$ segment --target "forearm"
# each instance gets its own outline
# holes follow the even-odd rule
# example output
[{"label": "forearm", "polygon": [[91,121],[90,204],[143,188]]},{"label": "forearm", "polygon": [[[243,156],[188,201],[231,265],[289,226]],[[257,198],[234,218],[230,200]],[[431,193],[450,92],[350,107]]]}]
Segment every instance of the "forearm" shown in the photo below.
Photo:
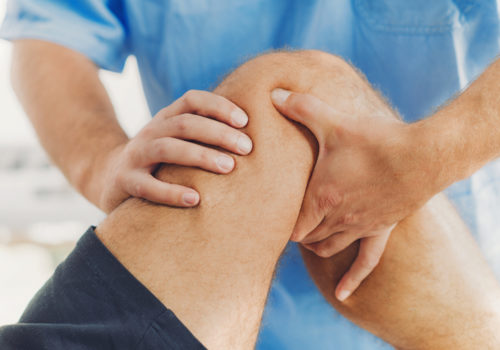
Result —
[{"label": "forearm", "polygon": [[[401,349],[454,349],[497,348],[500,344],[497,330],[500,325],[500,287],[485,262],[467,229],[449,203],[442,195],[434,198],[425,206],[400,222],[394,230],[379,264],[351,297],[341,304],[335,296],[335,289],[340,279],[351,265],[358,252],[358,245],[354,244],[331,258],[326,260],[307,250],[303,250],[304,260],[314,280],[328,301],[348,318]],[[339,64],[343,69],[323,68],[322,82],[328,77],[328,85],[316,82],[311,94],[321,98],[338,111],[346,107],[357,113],[346,113],[347,118],[356,118],[358,114],[371,116],[366,122],[382,118],[395,118],[394,114],[388,113],[373,89],[356,74],[352,68]],[[359,261],[360,266],[368,270],[372,266],[373,254],[366,254]],[[356,159],[349,155],[341,159],[344,167],[357,167]],[[415,182],[410,182],[412,191],[423,191]],[[387,202],[395,201],[395,196],[380,197]],[[402,157],[392,150],[391,156]],[[334,76],[330,78],[328,73],[334,71]],[[352,96],[357,96],[354,104]]]},{"label": "forearm", "polygon": [[32,123],[43,146],[53,161],[61,170],[72,185],[94,204],[99,205],[99,197],[104,179],[97,174],[104,165],[104,158],[114,149],[129,140],[119,125],[109,98],[99,79],[97,67],[83,55],[55,44],[34,40],[15,41],[12,62],[12,78],[14,89]]},{"label": "forearm", "polygon": [[460,95],[438,111],[432,116],[413,125],[415,132],[415,140],[427,164],[432,164],[432,176],[435,180],[437,190],[442,190],[454,182],[468,177],[480,168],[500,155],[500,60],[497,60],[475,81]]}]

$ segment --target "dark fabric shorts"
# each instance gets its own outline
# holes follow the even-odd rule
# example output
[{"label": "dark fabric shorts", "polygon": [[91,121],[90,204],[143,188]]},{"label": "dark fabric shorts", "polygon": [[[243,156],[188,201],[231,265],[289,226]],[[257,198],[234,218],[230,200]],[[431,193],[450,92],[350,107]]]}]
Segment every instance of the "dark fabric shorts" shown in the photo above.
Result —
[{"label": "dark fabric shorts", "polygon": [[120,263],[99,240],[91,226],[79,241],[76,247],[66,260],[59,265],[54,274],[34,297],[23,314],[18,324],[0,327],[0,350],[14,349],[28,350],[45,349],[55,350],[92,349],[205,349],[202,345],[181,322],[178,318],[157,299],[137,280]]}]

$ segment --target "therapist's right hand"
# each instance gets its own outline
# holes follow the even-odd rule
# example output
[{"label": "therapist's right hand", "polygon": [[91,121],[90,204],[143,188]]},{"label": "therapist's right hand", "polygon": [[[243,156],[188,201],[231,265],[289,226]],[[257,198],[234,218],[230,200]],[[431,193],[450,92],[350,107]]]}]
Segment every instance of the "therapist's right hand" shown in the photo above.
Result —
[{"label": "therapist's right hand", "polygon": [[247,124],[248,118],[244,111],[236,105],[223,97],[207,91],[190,90],[180,98],[159,112],[137,135],[124,144],[120,145],[107,155],[105,163],[103,190],[100,197],[100,207],[108,213],[131,196],[138,197],[157,203],[181,207],[189,207],[197,205],[200,200],[199,194],[193,189],[173,183],[167,183],[154,178],[153,173],[161,163],[166,163],[201,168],[215,173],[226,174],[233,170],[235,163],[233,157],[223,152],[192,142],[193,141],[215,146],[240,155],[249,154],[252,148],[252,142],[246,134],[238,130]]}]

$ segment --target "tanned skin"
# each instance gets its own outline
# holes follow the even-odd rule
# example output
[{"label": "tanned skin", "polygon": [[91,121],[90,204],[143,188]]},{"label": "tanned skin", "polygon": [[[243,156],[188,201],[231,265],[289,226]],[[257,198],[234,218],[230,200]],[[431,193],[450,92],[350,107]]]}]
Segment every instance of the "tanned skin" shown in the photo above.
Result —
[{"label": "tanned skin", "polygon": [[160,163],[176,164],[197,167],[217,173],[227,174],[234,169],[234,160],[231,156],[203,145],[212,145],[241,155],[248,154],[252,147],[251,139],[237,129],[246,125],[248,118],[238,106],[222,97],[206,91],[191,90],[175,101],[161,110],[133,137],[129,138],[118,123],[112,104],[99,78],[97,66],[83,55],[59,45],[39,40],[25,40],[14,41],[12,72],[13,88],[31,121],[44,148],[72,185],[88,200],[107,213],[131,196],[142,198],[158,203],[184,207],[191,207],[200,201],[199,195],[194,189],[157,180],[151,175]]},{"label": "tanned skin", "polygon": [[[162,167],[157,174],[158,178],[195,188],[203,196],[199,206],[191,210],[161,206],[137,199],[130,199],[116,209],[97,229],[98,236],[119,261],[163,303],[172,310],[203,344],[210,348],[253,349],[274,269],[295,225],[317,152],[317,143],[310,132],[280,115],[271,103],[270,92],[277,87],[313,95],[349,113],[371,112],[374,118],[396,118],[394,114],[375,91],[347,64],[337,57],[313,51],[264,55],[248,62],[227,77],[215,91],[243,108],[251,120],[244,131],[254,140],[254,149],[248,157],[236,157],[236,170],[229,175],[221,176],[196,169],[170,165]],[[324,259],[311,252],[304,252],[305,261],[317,284],[330,302],[353,321],[401,349],[493,349],[500,346],[498,334],[500,311],[497,305],[500,295],[500,288],[460,219],[446,200],[441,197],[433,200],[412,216],[399,224],[379,265],[354,295],[341,305],[335,300],[333,289],[355,256],[357,249],[356,244],[332,259]],[[357,96],[356,103],[352,103],[352,96]]]},{"label": "tanned skin", "polygon": [[[496,60],[465,92],[420,122],[409,125],[353,114],[340,115],[334,106],[319,102],[314,96],[293,94],[287,99],[282,95],[274,104],[282,113],[312,130],[319,143],[319,159],[306,194],[292,238],[323,257],[331,256],[360,239],[359,257],[340,281],[336,291],[339,300],[345,300],[378,263],[394,226],[452,183],[467,177],[500,154],[499,120],[500,102],[497,85],[500,75],[500,60]],[[248,118],[237,105],[222,97],[205,91],[190,91],[162,110],[134,137],[128,138],[119,125],[108,97],[99,79],[97,67],[83,55],[58,45],[40,40],[17,40],[14,44],[12,75],[15,91],[30,118],[45,149],[73,186],[90,201],[107,213],[131,196],[173,206],[192,207],[199,203],[201,195],[192,188],[173,182],[160,181],[151,175],[161,163],[198,167],[216,173],[227,174],[234,170],[234,159],[205,145],[212,145],[240,155],[248,154],[252,147],[251,140],[236,129],[245,126]],[[345,96],[347,102],[364,100],[355,95]],[[345,166],[343,159],[348,156],[351,166]],[[275,103],[286,99],[289,103]]]}]

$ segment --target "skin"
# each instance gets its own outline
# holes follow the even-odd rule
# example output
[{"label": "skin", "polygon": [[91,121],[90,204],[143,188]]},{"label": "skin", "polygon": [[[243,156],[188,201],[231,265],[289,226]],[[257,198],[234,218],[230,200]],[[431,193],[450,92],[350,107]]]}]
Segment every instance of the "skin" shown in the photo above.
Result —
[{"label": "skin", "polygon": [[[482,166],[498,156],[500,149],[500,139],[497,134],[500,103],[495,88],[500,75],[500,62],[497,61],[460,96],[428,119],[410,126],[382,118],[371,120],[369,115],[356,115],[352,118],[311,96],[274,94],[276,107],[289,117],[304,124],[313,131],[320,142],[320,156],[292,239],[301,242],[321,256],[331,256],[358,239],[362,240],[360,259],[371,257],[370,264],[355,262],[337,288],[337,297],[344,301],[378,263],[393,226],[452,183],[467,177]],[[186,186],[158,181],[152,175],[160,163],[189,165],[220,173],[232,172],[235,161],[191,141],[215,145],[239,154],[247,154],[252,145],[245,136],[211,119],[202,122],[197,116],[208,116],[234,127],[243,127],[248,119],[237,106],[205,92],[192,91],[159,113],[138,135],[129,140],[119,125],[108,97],[97,75],[97,68],[82,55],[54,44],[36,40],[20,40],[15,43],[12,74],[15,90],[33,124],[43,146],[73,186],[89,200],[107,213],[131,195],[160,203],[178,206],[194,206],[200,201],[199,194]],[[350,158],[352,166],[344,167],[344,157]]]},{"label": "skin", "polygon": [[241,108],[224,98],[208,92],[192,90],[159,112],[135,137],[129,138],[119,124],[109,98],[98,76],[98,68],[83,55],[58,45],[38,40],[19,40],[14,42],[12,65],[12,80],[14,89],[33,125],[44,148],[72,185],[91,202],[107,213],[131,196],[141,197],[155,202],[177,206],[193,206],[199,202],[199,194],[191,188],[157,180],[152,175],[160,163],[167,163],[198,167],[217,173],[230,173],[234,167],[234,159],[229,155],[205,146],[213,145],[238,154],[248,154],[252,147],[251,140],[243,133],[235,129],[246,125],[248,118]]},{"label": "skin", "polygon": [[398,349],[497,349],[500,345],[500,336],[498,332],[500,325],[500,288],[493,274],[485,262],[473,239],[453,208],[440,194],[409,217],[401,221],[394,229],[380,263],[349,299],[341,303],[335,296],[335,286],[354,260],[359,248],[357,243],[332,258],[321,258],[309,250],[302,249],[304,261],[315,282],[327,300],[342,314],[360,326],[387,341]]},{"label": "skin", "polygon": [[[241,106],[249,114],[250,121],[245,131],[254,139],[254,148],[250,155],[238,158],[236,170],[229,175],[221,176],[196,169],[172,165],[163,165],[157,174],[158,178],[195,188],[203,194],[200,205],[191,209],[171,208],[133,198],[123,202],[97,229],[98,236],[119,261],[184,323],[205,346],[216,349],[250,349],[254,346],[268,290],[276,264],[291,234],[299,213],[308,181],[318,153],[318,142],[307,130],[281,116],[272,106],[270,92],[279,87],[310,94],[333,105],[338,95],[343,104],[335,106],[353,111],[376,109],[387,117],[394,114],[362,78],[349,73],[351,68],[337,57],[314,51],[263,55],[246,63],[230,75],[215,91]],[[442,197],[437,197],[414,214],[398,224],[379,265],[354,294],[343,304],[333,296],[336,283],[355,258],[358,248],[356,243],[333,258],[325,259],[303,249],[304,259],[315,281],[328,300],[350,319],[401,349],[494,349],[500,346],[498,331],[500,324],[500,288],[467,230],[449,203]],[[361,97],[356,103],[348,102],[347,96]]]},{"label": "skin", "polygon": [[432,197],[453,183],[468,177],[482,166],[499,156],[500,152],[499,122],[500,100],[497,93],[500,76],[500,61],[496,61],[464,92],[429,118],[417,123],[408,125],[395,118],[373,118],[373,110],[359,110],[349,113],[335,105],[330,105],[310,95],[293,93],[280,89],[273,92],[275,106],[288,117],[303,124],[313,132],[319,143],[319,156],[292,239],[304,243],[305,247],[324,257],[332,256],[357,240],[361,240],[359,256],[339,284],[336,293],[339,300],[345,300],[359,285],[373,269],[382,255],[389,236],[396,223],[418,209]]},{"label": "skin", "polygon": [[[337,288],[337,297],[343,301],[377,265],[394,224],[419,207],[435,194],[453,182],[468,176],[480,167],[498,156],[500,146],[497,135],[497,118],[500,102],[494,90],[500,74],[500,63],[495,62],[467,91],[433,116],[408,128],[401,124],[382,121],[365,124],[368,115],[357,115],[353,122],[343,114],[308,96],[302,96],[306,103],[289,103],[293,106],[280,106],[289,100],[289,96],[277,98],[277,107],[291,117],[302,122],[313,130],[319,141],[320,156],[293,238],[324,257],[332,255],[358,239],[362,239],[358,258]],[[93,203],[108,212],[131,195],[176,206],[191,206],[199,203],[199,194],[185,186],[155,180],[152,174],[161,162],[197,167],[220,173],[230,172],[235,164],[228,159],[221,168],[221,152],[188,141],[196,141],[217,146],[244,155],[251,149],[246,137],[223,124],[240,127],[246,122],[243,113],[236,105],[204,92],[192,91],[159,113],[136,137],[129,139],[118,124],[108,97],[98,78],[96,67],[81,55],[53,44],[35,40],[22,40],[15,43],[12,75],[15,89],[45,148],[72,184]],[[348,157],[355,166],[345,167],[342,158]],[[242,148],[237,140],[246,140],[247,146]],[[209,116],[220,121],[203,119],[199,116]],[[443,154],[442,159],[436,159],[435,154]],[[205,123],[205,128],[196,127]]]},{"label": "skin", "polygon": [[129,199],[116,209],[97,229],[98,236],[119,261],[184,323],[205,346],[211,349],[252,349],[255,344],[268,291],[277,261],[288,241],[299,211],[309,175],[315,158],[315,140],[306,130],[286,120],[273,108],[269,94],[277,82],[273,67],[279,64],[275,58],[272,63],[261,59],[243,66],[231,74],[214,92],[226,97],[244,109],[251,119],[244,131],[253,139],[254,149],[247,157],[236,156],[236,168],[232,173],[222,176],[192,168],[173,165],[161,166],[156,176],[164,181],[194,188],[202,194],[200,204],[192,210],[155,205],[138,199]]}]

